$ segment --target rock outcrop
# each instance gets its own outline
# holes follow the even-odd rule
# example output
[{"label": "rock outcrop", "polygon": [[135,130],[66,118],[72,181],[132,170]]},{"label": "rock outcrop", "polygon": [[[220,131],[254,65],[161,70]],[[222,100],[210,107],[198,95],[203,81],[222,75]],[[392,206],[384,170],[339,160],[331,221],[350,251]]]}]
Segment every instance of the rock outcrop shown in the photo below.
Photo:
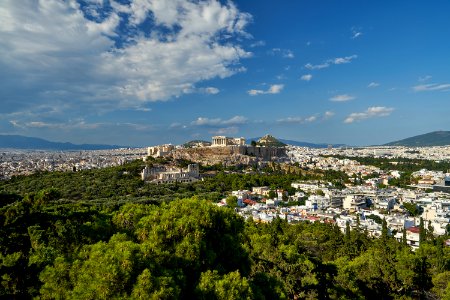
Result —
[{"label": "rock outcrop", "polygon": [[224,164],[225,166],[243,164],[247,165],[251,164],[255,164],[262,161],[278,161],[283,160],[286,156],[286,152],[285,148],[273,147],[243,146],[228,146],[226,147],[206,147],[187,149],[179,149],[172,151],[171,156],[176,159],[185,159],[206,165],[212,165],[220,163]]}]

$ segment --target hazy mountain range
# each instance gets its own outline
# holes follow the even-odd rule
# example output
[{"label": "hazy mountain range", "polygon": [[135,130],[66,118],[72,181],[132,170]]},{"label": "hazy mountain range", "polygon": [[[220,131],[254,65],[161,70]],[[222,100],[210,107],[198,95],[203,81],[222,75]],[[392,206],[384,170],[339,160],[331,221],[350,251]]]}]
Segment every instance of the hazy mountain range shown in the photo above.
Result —
[{"label": "hazy mountain range", "polygon": [[125,146],[113,145],[91,144],[74,144],[67,142],[52,142],[44,139],[32,137],[28,137],[19,135],[0,135],[0,148],[24,149],[43,150],[102,150],[122,148]]},{"label": "hazy mountain range", "polygon": [[[127,146],[96,144],[75,144],[68,142],[54,142],[39,138],[22,136],[20,135],[0,135],[0,148],[22,149],[51,150],[102,150],[122,148],[129,147]],[[436,131],[425,134],[415,136],[385,144],[383,146],[406,146],[410,147],[437,146],[450,145],[450,131]],[[318,144],[308,142],[283,139],[276,139],[281,142],[289,145],[314,148],[325,148],[329,146],[329,144],[323,143]],[[253,141],[257,141],[262,137],[255,137],[246,140],[249,145]],[[337,147],[347,146],[344,144],[333,144],[330,146]],[[206,140],[205,143],[209,143]]]}]

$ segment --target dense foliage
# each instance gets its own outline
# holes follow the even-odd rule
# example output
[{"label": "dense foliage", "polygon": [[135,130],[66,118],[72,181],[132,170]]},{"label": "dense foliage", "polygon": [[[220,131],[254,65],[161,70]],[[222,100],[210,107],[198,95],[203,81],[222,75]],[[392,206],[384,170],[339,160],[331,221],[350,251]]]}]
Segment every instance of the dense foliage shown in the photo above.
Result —
[{"label": "dense foliage", "polygon": [[[128,187],[122,184],[125,176],[137,181],[135,166],[131,164],[120,168],[77,173],[47,174],[17,178],[3,183],[0,195],[0,298],[83,299],[278,299],[369,299],[450,298],[450,249],[445,247],[442,240],[426,234],[420,249],[415,252],[388,235],[385,229],[380,239],[372,239],[359,229],[343,234],[336,226],[317,222],[291,225],[279,218],[268,224],[245,221],[230,209],[217,207],[209,201],[194,197],[169,201],[157,201],[149,203],[128,201]],[[281,186],[297,175],[239,175],[221,174],[216,181],[200,182],[194,185],[180,185],[179,189],[197,188],[225,190],[242,182],[235,178],[244,177],[252,183]],[[106,195],[103,201],[87,198],[67,200],[73,185],[87,184],[102,172],[112,176],[102,178],[98,184],[99,189],[119,187],[115,195]],[[135,187],[149,192],[153,189],[168,189],[165,199],[169,199],[173,187],[146,185],[136,182]],[[47,182],[29,182],[39,178]],[[78,177],[84,182],[70,181]]]},{"label": "dense foliage", "polygon": [[[120,202],[139,202],[152,203],[168,201],[178,198],[187,198],[196,196],[202,199],[217,201],[221,199],[231,190],[248,189],[257,186],[268,186],[272,189],[280,188],[289,191],[292,195],[295,191],[291,188],[291,183],[298,180],[321,179],[333,182],[339,187],[347,178],[345,173],[334,171],[323,171],[319,170],[307,171],[292,167],[286,170],[282,170],[279,164],[266,168],[266,173],[236,174],[224,169],[219,166],[210,167],[206,169],[219,169],[216,175],[198,182],[190,184],[170,184],[160,185],[145,183],[141,180],[139,175],[145,164],[140,159],[122,166],[74,172],[47,172],[39,173],[28,176],[17,176],[8,181],[0,181],[0,193],[4,193],[24,195],[45,189],[54,188],[60,192],[60,198],[67,201],[101,202],[105,203]],[[186,166],[189,161],[177,161],[180,167]],[[158,163],[168,163],[161,159]],[[0,203],[7,201],[5,197]]]}]

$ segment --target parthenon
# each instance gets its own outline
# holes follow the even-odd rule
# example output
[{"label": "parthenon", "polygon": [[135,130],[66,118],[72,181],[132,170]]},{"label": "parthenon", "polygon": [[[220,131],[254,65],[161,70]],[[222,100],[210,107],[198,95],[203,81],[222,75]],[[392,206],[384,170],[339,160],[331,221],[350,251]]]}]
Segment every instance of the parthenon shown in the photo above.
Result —
[{"label": "parthenon", "polygon": [[245,145],[245,138],[241,137],[242,138],[237,138],[222,136],[213,136],[212,139],[212,145],[210,146],[222,146],[220,147],[229,146],[240,146]]}]

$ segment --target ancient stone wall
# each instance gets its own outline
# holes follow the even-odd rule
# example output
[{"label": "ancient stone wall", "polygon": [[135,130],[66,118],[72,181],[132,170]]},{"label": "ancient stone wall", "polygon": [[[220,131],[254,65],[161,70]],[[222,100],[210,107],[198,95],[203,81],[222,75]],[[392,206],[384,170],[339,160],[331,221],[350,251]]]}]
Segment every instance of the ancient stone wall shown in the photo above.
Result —
[{"label": "ancient stone wall", "polygon": [[219,163],[226,165],[247,164],[252,164],[264,161],[278,160],[282,158],[286,157],[286,151],[284,148],[270,147],[237,146],[228,146],[224,147],[206,147],[174,150],[171,155],[176,159],[185,159],[207,165],[213,165]]}]

